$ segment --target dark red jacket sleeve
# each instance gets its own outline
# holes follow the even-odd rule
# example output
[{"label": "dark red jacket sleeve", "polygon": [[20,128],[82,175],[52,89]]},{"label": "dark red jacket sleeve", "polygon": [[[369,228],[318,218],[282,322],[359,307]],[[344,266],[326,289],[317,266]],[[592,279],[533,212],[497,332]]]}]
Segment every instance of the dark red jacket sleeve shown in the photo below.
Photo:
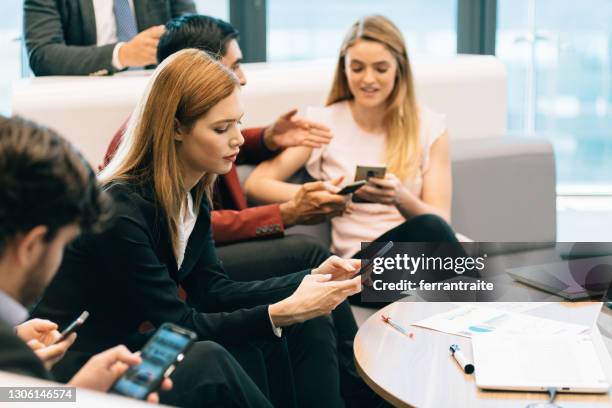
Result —
[{"label": "dark red jacket sleeve", "polygon": [[247,208],[239,211],[231,210],[216,210],[212,211],[212,216],[213,236],[216,243],[221,244],[225,244],[252,239],[268,237],[281,237],[284,233],[284,227],[281,216],[280,209],[278,203],[269,205]]},{"label": "dark red jacket sleeve", "polygon": [[125,132],[130,118],[128,117],[122,125],[117,131],[114,135],[107,149],[104,157],[103,164],[99,166],[99,170],[101,170],[108,165],[108,164],[114,156],[121,142],[123,135]]},{"label": "dark red jacket sleeve", "polygon": [[[223,244],[267,237],[281,237],[284,233],[284,226],[278,204],[274,204],[236,210],[226,210],[222,209],[212,211],[213,236],[216,243]],[[241,131],[245,140],[238,157],[237,164],[248,164],[255,165],[276,156],[281,150],[272,151],[267,148],[263,141],[264,128],[251,128]],[[241,189],[239,182],[231,182],[227,180],[229,189]]]},{"label": "dark red jacket sleeve", "polygon": [[250,128],[241,130],[245,141],[237,158],[236,165],[247,164],[256,165],[264,161],[272,158],[279,154],[282,150],[280,149],[273,151],[266,147],[263,139],[265,128]]}]

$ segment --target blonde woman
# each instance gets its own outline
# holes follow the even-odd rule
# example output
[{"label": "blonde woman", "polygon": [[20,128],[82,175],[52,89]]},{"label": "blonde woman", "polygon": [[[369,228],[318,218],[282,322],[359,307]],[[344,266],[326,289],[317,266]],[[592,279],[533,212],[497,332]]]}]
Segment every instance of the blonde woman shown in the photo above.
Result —
[{"label": "blonde woman", "polygon": [[[359,263],[332,257],[314,269],[256,282],[234,282],[227,277],[216,254],[211,230],[210,191],[216,175],[229,172],[244,140],[238,127],[242,112],[239,81],[233,74],[202,51],[187,49],[176,53],[160,64],[115,156],[99,177],[117,205],[114,225],[102,235],[84,236],[71,246],[57,276],[34,314],[51,318],[58,323],[68,322],[75,312],[87,309],[91,317],[79,334],[74,349],[84,353],[93,353],[111,344],[123,343],[137,350],[143,343],[141,332],[148,326],[171,322],[195,331],[200,340],[229,348],[265,396],[276,406],[291,406],[296,400],[307,406],[342,406],[333,322],[327,314],[348,296],[360,290],[359,278],[350,279]],[[174,375],[175,388],[171,395],[161,395],[162,402],[184,406],[196,406],[207,402],[193,393],[206,392],[227,400],[222,405],[260,405],[261,399],[247,400],[225,388],[210,388],[216,376],[229,374],[207,370],[202,364],[215,356],[202,351],[199,363],[180,364]],[[179,285],[185,290],[187,299],[179,295]],[[208,345],[207,350],[221,348]]]},{"label": "blonde woman", "polygon": [[329,180],[342,176],[347,181],[352,181],[358,165],[384,162],[388,166],[385,178],[370,178],[367,184],[354,194],[368,203],[351,203],[348,213],[332,219],[332,252],[344,257],[358,257],[361,242],[378,241],[426,242],[437,241],[457,241],[450,226],[451,190],[451,178],[445,117],[416,103],[412,72],[402,34],[394,24],[383,16],[368,16],[357,21],[350,28],[342,45],[332,86],[325,109],[310,109],[310,117],[331,128],[334,137],[328,145],[317,149],[299,147],[288,149],[279,156],[258,166],[246,183],[247,194],[260,201],[267,202],[283,201],[292,196],[299,186],[284,181],[304,165],[314,179]]}]

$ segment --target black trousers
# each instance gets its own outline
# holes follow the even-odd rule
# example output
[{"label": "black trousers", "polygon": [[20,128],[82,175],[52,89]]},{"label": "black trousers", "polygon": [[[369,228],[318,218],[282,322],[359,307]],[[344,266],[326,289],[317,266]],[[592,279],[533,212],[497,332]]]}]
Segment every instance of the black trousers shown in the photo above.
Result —
[{"label": "black trousers", "polygon": [[[397,242],[458,242],[455,233],[450,225],[443,219],[436,215],[428,214],[412,217],[396,227],[389,230],[374,240],[373,242],[386,242],[390,241]],[[355,294],[349,298],[349,302],[354,305],[378,309],[387,305],[387,302],[363,302],[361,294]],[[361,258],[362,252],[360,249],[352,258]]]},{"label": "black trousers", "polygon": [[[251,360],[258,357],[255,351],[248,352],[248,345],[243,347],[246,351],[242,353],[243,360],[239,363],[230,352],[217,343],[210,341],[197,341],[191,348],[171,376],[173,383],[172,391],[160,392],[160,399],[161,403],[182,407],[194,408],[209,407],[272,407],[269,396],[264,394],[259,386],[252,380],[252,373],[247,373],[243,367],[243,361],[249,369],[253,370],[256,364],[249,362],[249,354]],[[52,372],[55,380],[67,383],[86,362],[92,355],[88,353],[69,350],[61,361],[53,367]],[[261,374],[254,377],[260,379]]]},{"label": "black trousers", "polygon": [[213,342],[205,341],[196,343],[173,374],[174,388],[161,396],[161,402],[178,406],[194,408],[213,406],[260,407],[276,406],[281,407],[344,407],[340,394],[339,371],[333,321],[328,315],[283,329],[285,335],[277,341],[254,343],[243,342],[227,345],[227,349]]},{"label": "black trousers", "polygon": [[[246,339],[238,339],[235,343],[222,345],[209,341],[199,341],[194,344],[171,376],[174,385],[172,390],[160,393],[161,403],[190,408],[213,407],[313,407],[317,406],[344,407],[340,381],[336,329],[331,316],[322,316],[284,329],[282,338],[267,341],[251,342]],[[68,351],[64,358],[52,368],[56,381],[67,382],[82,367],[92,355],[88,353]]]},{"label": "black trousers", "polygon": [[[336,406],[332,395],[324,396],[333,389],[321,385],[321,376],[330,376],[323,371],[332,369],[333,364],[337,364],[340,374],[332,373],[337,378],[329,377],[323,382],[335,383],[339,375],[340,383],[340,392],[347,406],[375,406],[380,402],[379,398],[373,393],[356,372],[353,355],[353,342],[358,328],[349,304],[346,300],[331,313],[333,324],[329,326],[319,322],[320,318],[287,329],[287,340],[296,386],[296,395],[299,406]],[[217,247],[217,252],[229,277],[235,280],[244,281],[264,279],[318,266],[331,255],[328,249],[321,244],[313,237],[305,235],[289,235],[281,238],[249,241]],[[324,358],[313,349],[313,356],[307,357],[310,351],[304,348],[304,342],[314,341],[329,351],[331,346],[325,338],[335,338],[334,356]],[[312,329],[318,325],[324,328]]]},{"label": "black trousers", "polygon": [[199,341],[194,344],[172,376],[174,386],[171,391],[160,393],[160,401],[165,404],[183,407],[271,407],[272,404],[232,355],[224,348],[216,343],[209,341]]},{"label": "black trousers", "polygon": [[[399,242],[458,242],[455,233],[450,225],[443,219],[437,215],[429,214],[415,216],[386,232],[374,240],[374,242],[386,242],[390,241]],[[352,258],[359,258],[361,254],[359,250]]]}]

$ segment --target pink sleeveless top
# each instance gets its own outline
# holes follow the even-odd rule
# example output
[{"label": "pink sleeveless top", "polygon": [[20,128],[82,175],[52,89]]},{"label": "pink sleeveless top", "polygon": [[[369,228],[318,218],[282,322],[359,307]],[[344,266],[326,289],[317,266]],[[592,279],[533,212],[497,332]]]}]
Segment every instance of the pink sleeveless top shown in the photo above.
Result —
[{"label": "pink sleeveless top", "polygon": [[[357,165],[370,165],[384,162],[385,134],[368,133],[359,127],[353,118],[348,102],[344,101],[322,108],[309,108],[307,115],[309,119],[322,123],[330,128],[334,136],[331,142],[324,147],[313,150],[306,164],[307,171],[314,178],[320,180],[330,180],[344,175],[344,183],[348,184],[354,180]],[[370,242],[387,231],[401,224],[405,219],[394,206],[374,203],[352,204],[353,213],[332,219],[332,251],[342,257],[351,257],[361,249],[361,242]],[[406,180],[405,185],[416,195],[421,197],[423,176],[427,172],[431,147],[436,140],[446,132],[445,116],[420,105],[419,110],[421,144],[422,150],[420,161],[419,172],[413,180]]]}]

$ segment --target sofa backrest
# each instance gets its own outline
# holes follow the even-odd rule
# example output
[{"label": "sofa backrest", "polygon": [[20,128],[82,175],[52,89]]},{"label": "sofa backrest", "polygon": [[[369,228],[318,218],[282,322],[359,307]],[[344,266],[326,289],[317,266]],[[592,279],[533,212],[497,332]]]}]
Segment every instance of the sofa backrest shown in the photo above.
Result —
[{"label": "sofa backrest", "polygon": [[[451,139],[481,138],[486,137],[499,136],[506,132],[506,73],[503,64],[493,56],[458,55],[451,58],[431,58],[417,59],[412,63],[418,101],[436,111],[447,115],[447,123]],[[324,105],[332,81],[335,68],[335,60],[318,60],[314,61],[283,63],[267,63],[249,64],[247,75],[248,82],[243,91],[245,106],[245,117],[243,121],[247,126],[271,123],[279,114],[293,107],[303,109],[309,106]]]},{"label": "sofa backrest", "polygon": [[[41,77],[24,79],[14,83],[12,101],[13,113],[39,122],[55,129],[74,143],[94,166],[99,164],[111,137],[132,111],[147,85],[151,71],[130,71],[109,77]],[[478,56],[459,55],[448,58],[417,58],[412,62],[419,101],[437,111],[447,114],[449,132],[452,139],[477,138],[501,135],[506,131],[506,74],[503,64],[492,56]],[[293,107],[303,108],[323,104],[333,75],[334,60],[317,60],[300,62],[243,64],[249,84],[243,89],[245,111],[244,126],[268,125],[277,116]]]}]

